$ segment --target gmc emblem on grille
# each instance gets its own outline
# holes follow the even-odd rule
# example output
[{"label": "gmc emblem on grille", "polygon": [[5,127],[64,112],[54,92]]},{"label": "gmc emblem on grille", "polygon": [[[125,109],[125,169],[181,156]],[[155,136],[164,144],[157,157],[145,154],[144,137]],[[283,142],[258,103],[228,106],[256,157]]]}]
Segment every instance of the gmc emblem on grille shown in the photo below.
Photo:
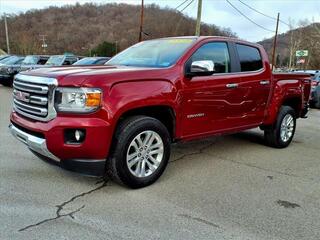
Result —
[{"label": "gmc emblem on grille", "polygon": [[28,102],[30,101],[30,94],[25,92],[15,90],[14,93],[14,95],[16,99],[21,101]]}]

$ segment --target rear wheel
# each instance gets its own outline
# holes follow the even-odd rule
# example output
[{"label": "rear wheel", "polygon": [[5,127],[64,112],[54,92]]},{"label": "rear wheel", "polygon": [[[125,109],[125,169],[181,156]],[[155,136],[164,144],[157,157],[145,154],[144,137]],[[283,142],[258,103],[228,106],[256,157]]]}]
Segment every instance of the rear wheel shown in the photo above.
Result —
[{"label": "rear wheel", "polygon": [[166,127],[158,120],[150,117],[142,116],[133,116],[121,123],[116,132],[112,148],[113,150],[107,162],[107,175],[116,181],[132,188],[140,188],[150,185],[158,179],[166,168],[170,155],[170,136]]},{"label": "rear wheel", "polygon": [[292,108],[288,106],[282,106],[280,109],[277,119],[275,124],[269,128],[265,129],[264,133],[265,135],[265,139],[268,145],[278,148],[284,148],[288,146],[291,142],[293,138],[295,132],[296,124],[296,114],[293,108]]}]

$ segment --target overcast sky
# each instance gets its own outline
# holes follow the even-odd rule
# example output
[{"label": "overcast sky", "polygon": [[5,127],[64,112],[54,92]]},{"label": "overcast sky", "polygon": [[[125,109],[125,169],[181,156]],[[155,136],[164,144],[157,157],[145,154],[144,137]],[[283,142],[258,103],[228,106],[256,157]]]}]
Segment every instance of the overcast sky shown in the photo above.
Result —
[{"label": "overcast sky", "polygon": [[[226,0],[203,0],[203,8],[202,21],[206,23],[212,23],[222,27],[227,27],[236,32],[239,37],[251,41],[258,41],[267,38],[272,37],[273,33],[265,30],[258,27],[242,16],[228,4]],[[268,15],[276,17],[277,13],[280,12],[280,19],[287,22],[291,19],[297,22],[302,19],[308,19],[311,21],[320,22],[320,0],[240,0],[243,2]],[[141,0],[94,0],[90,1],[86,0],[0,0],[0,8],[1,14],[5,13],[15,13],[24,12],[31,9],[38,9],[50,6],[61,6],[67,4],[83,3],[87,2],[106,3],[115,2],[119,3],[140,4]],[[250,9],[244,5],[238,0],[228,0],[238,9],[255,22],[270,30],[275,30],[275,21],[259,14]],[[168,7],[175,8],[185,0],[145,0],[145,4],[155,3],[163,7]],[[194,2],[183,12],[192,17],[196,17],[197,9],[197,0],[192,0]],[[280,23],[280,32],[284,32],[289,29],[286,25]],[[183,6],[178,9],[183,9]]]}]

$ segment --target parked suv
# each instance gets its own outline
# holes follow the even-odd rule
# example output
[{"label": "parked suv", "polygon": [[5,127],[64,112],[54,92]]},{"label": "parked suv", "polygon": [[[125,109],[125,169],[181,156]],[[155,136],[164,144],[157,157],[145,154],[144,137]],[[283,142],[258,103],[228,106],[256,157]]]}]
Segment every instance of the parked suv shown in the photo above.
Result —
[{"label": "parked suv", "polygon": [[24,57],[20,56],[12,56],[5,58],[0,64],[0,84],[4,85],[5,86],[11,86],[13,82],[13,77],[20,71],[20,67],[22,62],[24,59]]},{"label": "parked suv", "polygon": [[76,56],[70,55],[72,56],[66,55],[52,55],[45,64],[46,67],[51,66],[58,66],[67,65],[71,65],[79,60],[80,59]]},{"label": "parked suv", "polygon": [[310,101],[311,105],[317,108],[320,108],[320,72],[317,71],[312,77],[312,84],[311,95],[311,99]]},{"label": "parked suv", "polygon": [[6,54],[4,55],[0,55],[0,64],[1,62],[1,61],[11,56]]},{"label": "parked suv", "polygon": [[170,155],[171,142],[183,141],[215,135],[228,134],[259,127],[264,131],[266,144],[278,148],[286,148],[294,137],[297,118],[305,117],[310,95],[310,75],[301,73],[271,73],[267,55],[262,46],[237,39],[218,37],[183,37],[151,40],[139,43],[116,55],[104,66],[91,66],[66,68],[62,67],[35,70],[18,74],[14,82],[14,109],[11,115],[10,129],[13,135],[28,146],[37,156],[50,160],[63,167],[85,173],[105,174],[114,180],[133,188],[143,187],[152,184],[161,176],[167,165]]},{"label": "parked suv", "polygon": [[49,57],[50,56],[44,55],[29,55],[25,57],[25,58],[22,62],[21,66],[20,71],[24,71],[38,68],[43,67],[46,62],[48,61]]}]

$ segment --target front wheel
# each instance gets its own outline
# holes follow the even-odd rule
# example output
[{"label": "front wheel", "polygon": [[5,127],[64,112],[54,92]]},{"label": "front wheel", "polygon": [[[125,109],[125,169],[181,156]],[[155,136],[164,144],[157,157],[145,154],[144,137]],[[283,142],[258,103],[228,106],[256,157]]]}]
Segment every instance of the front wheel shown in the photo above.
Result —
[{"label": "front wheel", "polygon": [[132,188],[140,188],[150,185],[158,179],[166,168],[170,155],[170,136],[166,127],[158,120],[150,117],[142,116],[134,116],[123,121],[118,128],[115,135],[112,152],[107,162],[107,175],[116,181]]},{"label": "front wheel", "polygon": [[267,144],[273,147],[280,148],[284,148],[288,146],[291,142],[294,136],[295,131],[296,127],[296,114],[294,110],[294,109],[289,106],[282,106],[280,109],[277,119],[274,125],[269,128],[265,129],[264,133]]}]

